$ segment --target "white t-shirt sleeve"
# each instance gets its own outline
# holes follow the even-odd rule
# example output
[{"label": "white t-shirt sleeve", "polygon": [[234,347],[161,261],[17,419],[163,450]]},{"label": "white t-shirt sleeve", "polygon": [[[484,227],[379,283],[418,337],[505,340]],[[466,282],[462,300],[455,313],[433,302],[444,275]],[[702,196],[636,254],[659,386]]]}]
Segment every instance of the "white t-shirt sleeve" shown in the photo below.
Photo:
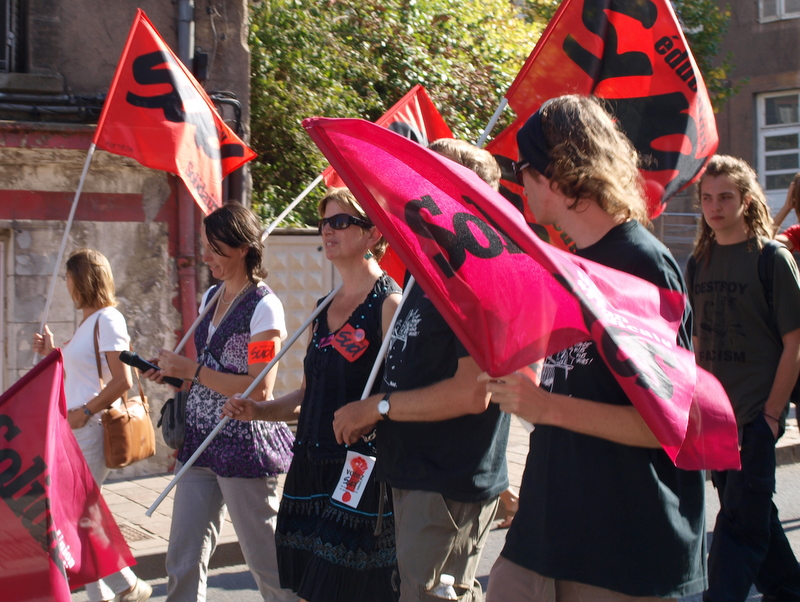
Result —
[{"label": "white t-shirt sleeve", "polygon": [[121,351],[130,349],[130,338],[128,334],[125,317],[115,308],[109,307],[100,310],[99,321],[98,346],[101,353],[113,351]]},{"label": "white t-shirt sleeve", "polygon": [[285,340],[287,336],[284,309],[282,303],[275,294],[268,294],[258,302],[251,319],[250,328],[251,336],[255,334],[270,330],[279,330],[281,340]]},{"label": "white t-shirt sleeve", "polygon": [[212,287],[208,289],[207,289],[202,298],[201,301],[199,309],[200,313],[205,308],[209,300],[211,295],[210,294],[213,287]]}]

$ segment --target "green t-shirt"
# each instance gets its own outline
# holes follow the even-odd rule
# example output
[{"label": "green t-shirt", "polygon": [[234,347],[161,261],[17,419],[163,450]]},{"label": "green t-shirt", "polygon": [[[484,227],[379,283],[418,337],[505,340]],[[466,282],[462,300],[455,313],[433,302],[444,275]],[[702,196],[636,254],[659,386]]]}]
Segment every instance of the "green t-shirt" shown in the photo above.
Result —
[{"label": "green t-shirt", "polygon": [[694,271],[687,269],[686,282],[695,317],[693,334],[697,337],[696,353],[698,365],[710,372],[722,383],[731,401],[739,428],[751,422],[762,411],[771,389],[783,347],[781,337],[800,327],[800,279],[795,261],[786,248],[780,248],[775,255],[773,289],[775,319],[771,316],[758,269],[760,250],[755,243],[755,238],[741,243],[730,245],[712,244],[707,259],[699,260]]}]

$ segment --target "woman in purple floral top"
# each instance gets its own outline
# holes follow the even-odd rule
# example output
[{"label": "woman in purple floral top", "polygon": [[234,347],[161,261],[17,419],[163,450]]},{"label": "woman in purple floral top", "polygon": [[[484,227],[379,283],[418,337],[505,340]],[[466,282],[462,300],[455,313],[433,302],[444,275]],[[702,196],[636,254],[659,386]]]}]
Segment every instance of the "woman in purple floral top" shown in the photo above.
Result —
[{"label": "woman in purple floral top", "polygon": [[[274,535],[278,503],[276,492],[277,475],[286,472],[291,462],[293,437],[284,422],[251,422],[229,421],[177,484],[166,564],[168,579],[167,600],[205,600],[208,562],[214,550],[227,507],[248,565],[265,600],[297,600],[292,591],[281,589],[278,575]],[[197,328],[194,338],[199,362],[162,350],[157,361],[161,370],[146,375],[159,382],[164,376],[175,376],[192,382],[187,402],[185,442],[177,457],[181,464],[191,456],[218,422],[227,398],[248,388],[278,351],[286,333],[282,303],[260,279],[262,254],[261,227],[254,213],[238,204],[228,204],[205,217],[202,232],[203,258],[213,277],[224,282],[224,291]],[[274,368],[252,392],[254,399],[270,399],[277,372]],[[216,285],[204,293],[202,309],[216,290]]]}]

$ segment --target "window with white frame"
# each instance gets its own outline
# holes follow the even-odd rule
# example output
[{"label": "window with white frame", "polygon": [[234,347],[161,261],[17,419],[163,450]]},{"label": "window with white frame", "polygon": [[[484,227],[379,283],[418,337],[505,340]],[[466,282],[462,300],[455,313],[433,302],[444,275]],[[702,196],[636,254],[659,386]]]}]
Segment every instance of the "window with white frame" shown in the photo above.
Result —
[{"label": "window with white frame", "polygon": [[759,21],[764,22],[773,21],[785,19],[800,18],[800,0],[759,0]]},{"label": "window with white frame", "polygon": [[758,169],[759,179],[768,197],[769,204],[773,214],[783,205],[788,188],[794,176],[800,169],[800,89],[760,95],[757,99],[758,121]]}]

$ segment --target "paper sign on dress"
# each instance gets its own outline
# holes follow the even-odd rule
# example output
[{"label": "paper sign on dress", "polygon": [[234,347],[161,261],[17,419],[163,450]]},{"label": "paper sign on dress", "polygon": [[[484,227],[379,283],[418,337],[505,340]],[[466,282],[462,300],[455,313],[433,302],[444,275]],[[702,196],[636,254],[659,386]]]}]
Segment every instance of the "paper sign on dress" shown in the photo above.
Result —
[{"label": "paper sign on dress", "polygon": [[362,454],[352,451],[348,451],[343,469],[338,483],[332,496],[332,499],[354,508],[357,508],[366,485],[374,467],[375,461],[374,457]]}]

